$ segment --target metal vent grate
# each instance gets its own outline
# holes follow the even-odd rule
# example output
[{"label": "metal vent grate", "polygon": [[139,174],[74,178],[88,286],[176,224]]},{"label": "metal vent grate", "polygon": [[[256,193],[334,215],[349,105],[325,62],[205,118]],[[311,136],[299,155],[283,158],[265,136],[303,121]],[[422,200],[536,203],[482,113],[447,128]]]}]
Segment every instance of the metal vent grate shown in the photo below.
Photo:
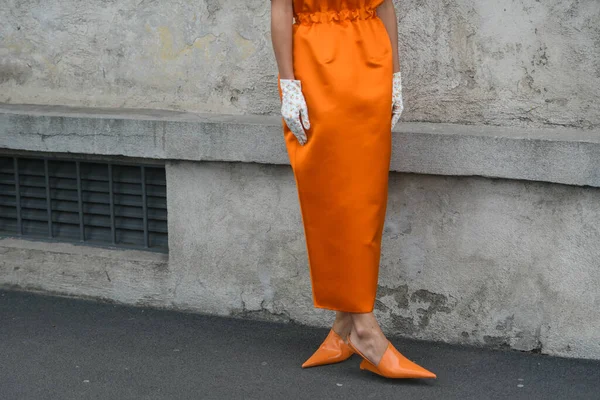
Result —
[{"label": "metal vent grate", "polygon": [[166,252],[168,247],[165,167],[125,165],[117,164],[4,156],[0,158],[0,235],[46,238],[57,240],[132,248],[141,248]]}]

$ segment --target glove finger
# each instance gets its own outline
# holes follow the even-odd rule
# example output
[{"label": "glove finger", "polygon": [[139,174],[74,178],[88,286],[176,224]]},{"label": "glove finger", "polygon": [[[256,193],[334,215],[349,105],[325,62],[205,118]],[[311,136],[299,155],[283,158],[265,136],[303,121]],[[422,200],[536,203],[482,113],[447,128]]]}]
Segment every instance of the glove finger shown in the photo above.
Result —
[{"label": "glove finger", "polygon": [[304,107],[301,112],[302,120],[302,122],[304,126],[306,129],[310,129],[310,123],[308,115],[308,111],[307,111],[306,107]]},{"label": "glove finger", "polygon": [[288,129],[294,133],[294,129],[295,129],[293,126],[293,119],[286,116],[283,117],[283,118]]},{"label": "glove finger", "polygon": [[403,109],[402,103],[396,103],[393,108],[392,110],[392,114],[396,114],[401,115],[403,111],[404,107]]},{"label": "glove finger", "polygon": [[296,137],[298,141],[301,145],[303,145],[307,142],[307,138],[305,133],[302,130],[301,133],[295,134]]},{"label": "glove finger", "polygon": [[281,114],[288,128],[297,136],[298,131],[299,119],[299,111],[295,109],[289,105],[283,104]]},{"label": "glove finger", "polygon": [[305,101],[302,101],[302,103],[300,111],[302,119],[302,122],[304,126],[306,129],[310,129],[310,122],[309,120],[307,106]]},{"label": "glove finger", "polygon": [[400,113],[395,113],[393,114],[392,115],[392,130],[400,119]]},{"label": "glove finger", "polygon": [[301,144],[304,144],[306,141],[306,135],[301,123],[300,120],[299,115],[295,117],[290,119],[288,123],[288,126],[292,132],[296,137]]},{"label": "glove finger", "polygon": [[301,146],[302,145],[306,144],[307,140],[307,139],[306,135],[302,135],[298,137],[297,138],[299,142]]}]

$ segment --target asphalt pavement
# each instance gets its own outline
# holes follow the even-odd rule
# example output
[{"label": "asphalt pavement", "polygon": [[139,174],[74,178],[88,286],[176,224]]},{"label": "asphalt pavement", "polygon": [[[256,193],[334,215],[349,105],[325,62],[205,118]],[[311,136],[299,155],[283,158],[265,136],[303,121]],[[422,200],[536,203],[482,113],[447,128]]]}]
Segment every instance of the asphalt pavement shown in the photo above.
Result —
[{"label": "asphalt pavement", "polygon": [[0,400],[43,399],[116,399],[442,399],[600,399],[600,361],[566,359],[507,350],[493,350],[390,338],[403,354],[438,374],[437,380],[388,380],[359,369],[360,358],[356,355],[344,363],[304,370],[299,366],[318,347],[328,331],[291,324],[279,324],[136,307],[8,290],[0,290]]}]

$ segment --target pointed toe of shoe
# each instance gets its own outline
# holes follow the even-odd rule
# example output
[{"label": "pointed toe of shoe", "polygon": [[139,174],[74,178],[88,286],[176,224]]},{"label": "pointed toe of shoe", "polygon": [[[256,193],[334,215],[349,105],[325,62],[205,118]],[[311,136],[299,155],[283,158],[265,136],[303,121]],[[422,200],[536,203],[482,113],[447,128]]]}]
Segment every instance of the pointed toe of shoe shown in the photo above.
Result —
[{"label": "pointed toe of shoe", "polygon": [[302,364],[302,368],[307,368],[331,364],[342,362],[352,356],[353,352],[350,348],[335,331],[331,330],[326,339],[312,356]]},{"label": "pointed toe of shoe", "polygon": [[302,364],[302,368],[309,368],[324,365],[331,363],[332,357],[329,356],[325,354],[323,354],[317,350],[311,357]]},{"label": "pointed toe of shoe", "polygon": [[390,342],[377,367],[365,358],[361,363],[360,368],[368,370],[374,373],[388,378],[421,379],[432,379],[437,378],[436,374],[424,368],[413,362],[397,351]]},{"label": "pointed toe of shoe", "polygon": [[334,363],[339,358],[339,354],[335,352],[332,352],[319,348],[313,355],[302,364],[302,368],[309,368]]},{"label": "pointed toe of shoe", "polygon": [[410,368],[404,368],[404,370],[400,372],[400,375],[404,377],[411,378],[429,379],[433,379],[437,378],[436,374],[426,369],[415,364],[415,366]]}]

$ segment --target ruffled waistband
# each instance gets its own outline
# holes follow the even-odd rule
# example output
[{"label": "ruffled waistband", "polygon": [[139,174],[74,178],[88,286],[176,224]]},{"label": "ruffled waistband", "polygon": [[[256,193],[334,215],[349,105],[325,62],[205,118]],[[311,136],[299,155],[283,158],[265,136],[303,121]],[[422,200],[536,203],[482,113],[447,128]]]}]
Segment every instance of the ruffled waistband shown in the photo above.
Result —
[{"label": "ruffled waistband", "polygon": [[309,13],[299,13],[294,15],[295,20],[295,24],[308,25],[318,23],[328,23],[346,21],[364,20],[374,18],[376,17],[376,13],[375,9],[359,8],[361,9],[346,9],[338,11],[325,11]]}]

